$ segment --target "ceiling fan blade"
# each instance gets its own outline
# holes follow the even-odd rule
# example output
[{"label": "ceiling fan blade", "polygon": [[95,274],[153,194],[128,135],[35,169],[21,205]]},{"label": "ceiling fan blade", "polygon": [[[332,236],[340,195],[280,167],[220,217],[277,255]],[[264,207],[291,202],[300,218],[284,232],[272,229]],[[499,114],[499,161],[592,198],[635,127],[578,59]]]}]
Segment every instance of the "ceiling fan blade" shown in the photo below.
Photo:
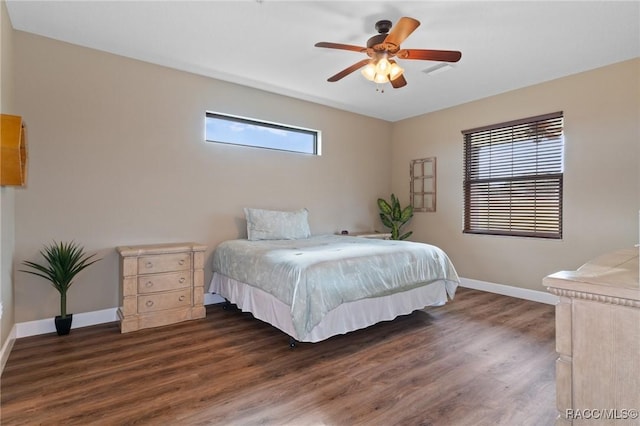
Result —
[{"label": "ceiling fan blade", "polygon": [[400,75],[395,79],[390,81],[391,84],[393,88],[397,89],[398,88],[404,87],[407,83],[406,78],[405,80],[404,75]]},{"label": "ceiling fan blade", "polygon": [[420,24],[418,20],[408,17],[402,17],[392,28],[390,33],[385,39],[385,43],[392,44],[397,48]]},{"label": "ceiling fan blade", "polygon": [[366,48],[358,46],[345,44],[336,43],[328,42],[319,42],[314,45],[315,47],[319,47],[337,49],[353,51],[358,52],[366,52]]},{"label": "ceiling fan blade", "polygon": [[364,66],[370,62],[370,59],[364,59],[360,61],[343,70],[331,77],[326,80],[330,82],[335,82],[341,79],[355,71]]},{"label": "ceiling fan blade", "polygon": [[403,59],[426,60],[448,62],[456,62],[460,60],[462,54],[458,51],[438,50],[414,49],[403,49],[398,51],[396,55],[399,58]]}]

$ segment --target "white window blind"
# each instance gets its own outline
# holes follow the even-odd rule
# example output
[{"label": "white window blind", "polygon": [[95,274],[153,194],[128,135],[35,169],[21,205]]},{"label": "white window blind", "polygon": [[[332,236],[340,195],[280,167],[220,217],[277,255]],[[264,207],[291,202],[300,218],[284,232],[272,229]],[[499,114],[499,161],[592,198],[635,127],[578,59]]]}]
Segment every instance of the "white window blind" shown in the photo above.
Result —
[{"label": "white window blind", "polygon": [[563,146],[563,112],[550,114],[463,131],[464,139],[464,233],[470,233],[562,239]]}]

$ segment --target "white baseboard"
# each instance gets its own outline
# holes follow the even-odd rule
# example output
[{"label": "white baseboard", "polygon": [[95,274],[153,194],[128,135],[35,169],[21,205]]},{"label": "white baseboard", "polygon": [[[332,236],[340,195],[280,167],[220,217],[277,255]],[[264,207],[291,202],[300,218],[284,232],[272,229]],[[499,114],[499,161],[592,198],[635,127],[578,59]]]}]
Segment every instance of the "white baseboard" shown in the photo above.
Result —
[{"label": "white baseboard", "polygon": [[[72,329],[95,325],[109,322],[118,321],[117,308],[110,308],[102,310],[84,313],[73,314]],[[13,339],[48,333],[55,332],[54,318],[37,320],[19,323],[14,325],[15,335]],[[222,303],[225,299],[216,294],[206,293],[204,299],[204,305]]]},{"label": "white baseboard", "polygon": [[463,287],[514,297],[532,301],[554,305],[558,303],[559,299],[558,297],[550,293],[522,288],[471,279],[465,278],[460,278],[461,282],[459,286]]},{"label": "white baseboard", "polygon": [[[465,287],[498,294],[554,305],[558,302],[558,297],[546,292],[526,289],[465,278],[461,278],[461,287]],[[54,318],[39,320],[19,323],[15,324],[12,330],[11,335],[7,338],[0,354],[0,365],[3,366],[16,338],[28,337],[30,336],[55,332]],[[117,319],[117,308],[111,308],[102,310],[84,313],[74,314],[72,329],[105,323],[119,320]],[[204,304],[207,305],[221,303],[226,300],[217,294],[205,293],[204,298]]]},{"label": "white baseboard", "polygon": [[[117,308],[109,308],[103,310],[84,313],[77,313],[73,314],[72,329],[78,328],[110,322],[117,320]],[[16,337],[19,338],[48,333],[55,332],[54,318],[49,318],[40,320],[18,323],[15,326],[17,330]]]},{"label": "white baseboard", "polygon": [[4,343],[0,351],[0,375],[2,375],[4,368],[16,339],[16,326],[14,325],[11,330]]}]

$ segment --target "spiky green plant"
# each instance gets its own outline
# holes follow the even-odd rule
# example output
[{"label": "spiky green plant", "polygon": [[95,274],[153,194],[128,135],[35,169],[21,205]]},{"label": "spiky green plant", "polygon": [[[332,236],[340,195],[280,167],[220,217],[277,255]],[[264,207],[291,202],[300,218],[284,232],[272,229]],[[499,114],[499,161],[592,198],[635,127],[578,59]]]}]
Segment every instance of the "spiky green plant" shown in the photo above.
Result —
[{"label": "spiky green plant", "polygon": [[401,207],[398,198],[392,193],[390,203],[380,197],[377,202],[380,212],[380,217],[384,226],[391,229],[391,240],[403,240],[409,237],[412,233],[412,230],[400,236],[400,228],[406,224],[410,220],[413,215],[413,206],[409,205],[403,209]]},{"label": "spiky green plant", "polygon": [[83,247],[72,241],[67,243],[63,242],[58,243],[53,240],[53,243],[44,247],[40,252],[46,261],[46,263],[41,264],[29,261],[23,261],[22,264],[35,270],[20,270],[20,271],[38,276],[48,280],[51,284],[60,294],[60,318],[66,318],[67,296],[67,292],[77,274],[89,266],[102,259],[93,259],[97,254],[85,255]]}]

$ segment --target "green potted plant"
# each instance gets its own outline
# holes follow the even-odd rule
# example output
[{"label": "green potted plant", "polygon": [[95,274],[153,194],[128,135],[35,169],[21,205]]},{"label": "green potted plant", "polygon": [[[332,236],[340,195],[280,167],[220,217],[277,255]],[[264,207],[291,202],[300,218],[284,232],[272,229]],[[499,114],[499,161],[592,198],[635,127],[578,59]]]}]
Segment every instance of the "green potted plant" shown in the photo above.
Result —
[{"label": "green potted plant", "polygon": [[34,270],[20,270],[23,272],[35,275],[43,278],[49,281],[52,286],[60,293],[60,315],[55,317],[55,324],[58,335],[65,335],[69,333],[71,326],[73,314],[67,314],[67,292],[77,274],[89,266],[101,259],[94,259],[96,254],[88,255],[84,253],[84,248],[73,242],[64,242],[56,243],[54,240],[53,243],[44,247],[40,252],[46,262],[41,264],[29,261],[23,261],[22,264]]},{"label": "green potted plant", "polygon": [[398,198],[393,194],[391,194],[391,202],[387,202],[385,199],[379,198],[377,202],[380,212],[380,217],[384,226],[391,229],[391,240],[404,240],[412,234],[412,230],[400,236],[400,229],[410,220],[413,215],[413,206],[409,205],[403,209],[400,205]]}]

